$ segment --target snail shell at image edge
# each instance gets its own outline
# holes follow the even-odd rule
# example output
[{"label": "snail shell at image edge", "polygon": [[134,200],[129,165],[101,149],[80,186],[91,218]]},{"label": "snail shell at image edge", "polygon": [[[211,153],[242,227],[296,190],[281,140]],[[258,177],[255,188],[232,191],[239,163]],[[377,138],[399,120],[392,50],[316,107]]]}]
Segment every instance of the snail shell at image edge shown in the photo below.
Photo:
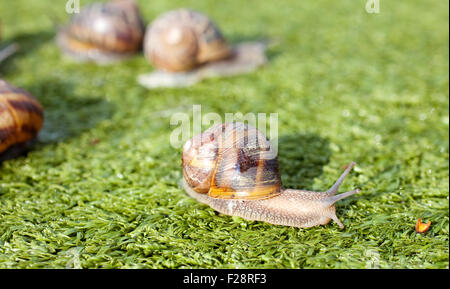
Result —
[{"label": "snail shell at image edge", "polygon": [[0,156],[9,148],[15,145],[23,144],[36,137],[43,124],[43,110],[40,104],[32,95],[25,91],[10,84],[5,81],[0,79]]},{"label": "snail shell at image edge", "polygon": [[356,163],[351,163],[342,175],[330,189],[324,192],[315,192],[303,190],[286,189],[282,187],[278,159],[270,149],[270,144],[265,135],[252,126],[242,123],[224,123],[210,128],[185,143],[182,156],[183,187],[190,196],[224,214],[241,217],[248,220],[264,221],[272,224],[299,227],[309,227],[326,224],[333,219],[342,229],[344,225],[336,216],[335,202],[359,192],[355,190],[336,195],[339,187]]},{"label": "snail shell at image edge", "polygon": [[144,39],[144,49],[145,57],[157,68],[173,72],[186,71],[190,70],[202,64],[227,58],[232,55],[232,50],[216,25],[205,15],[196,11],[185,9],[170,11],[163,14],[152,22],[147,28]]},{"label": "snail shell at image edge", "polygon": [[61,49],[70,57],[82,61],[90,60],[102,64],[125,58],[135,53],[141,49],[145,26],[144,25],[137,6],[133,0],[117,0],[105,3],[94,3],[87,5],[81,9],[80,13],[74,15],[67,26],[58,31],[57,42]]}]

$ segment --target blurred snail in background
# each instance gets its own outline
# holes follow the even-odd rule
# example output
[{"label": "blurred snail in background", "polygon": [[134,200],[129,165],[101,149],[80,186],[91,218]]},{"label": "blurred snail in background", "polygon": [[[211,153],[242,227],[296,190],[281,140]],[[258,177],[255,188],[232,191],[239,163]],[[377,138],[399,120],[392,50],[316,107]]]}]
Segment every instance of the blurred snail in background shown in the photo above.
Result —
[{"label": "blurred snail in background", "polygon": [[359,192],[355,190],[336,195],[339,187],[356,163],[351,163],[342,175],[330,189],[324,192],[316,192],[301,190],[285,189],[282,185],[278,160],[275,154],[270,150],[271,146],[265,135],[252,126],[242,123],[226,123],[213,126],[185,143],[182,157],[183,187],[190,196],[224,214],[241,217],[248,220],[264,221],[272,224],[299,227],[309,227],[326,224],[333,219],[341,228],[345,227],[337,217],[334,204],[338,201]]},{"label": "blurred snail in background", "polygon": [[72,58],[82,61],[93,61],[100,64],[108,63],[128,57],[132,55],[141,49],[145,26],[144,25],[137,6],[134,0],[116,0],[105,3],[92,3],[82,8],[79,14],[75,14],[71,19],[68,25],[60,30],[57,35],[57,43],[66,55]]},{"label": "blurred snail in background", "polygon": [[205,15],[196,11],[185,9],[179,9],[164,13],[148,25],[144,38],[144,55],[156,69],[148,73],[139,75],[138,81],[141,85],[150,89],[162,87],[184,87],[192,85],[204,79],[238,75],[252,72],[267,62],[265,51],[267,45],[263,42],[243,42],[231,46],[223,36],[218,27]]},{"label": "blurred snail in background", "polygon": [[32,95],[25,91],[10,84],[5,81],[0,79],[0,162],[3,158],[2,154],[8,149],[14,146],[24,144],[37,136],[43,124],[43,110],[40,104]]},{"label": "blurred snail in background", "polygon": [[163,14],[152,22],[148,27],[145,34],[144,43],[144,51],[146,58],[156,67],[170,72],[187,71],[205,63],[211,62],[227,58],[232,54],[232,50],[216,25],[205,15],[196,11],[185,9],[170,11]]}]

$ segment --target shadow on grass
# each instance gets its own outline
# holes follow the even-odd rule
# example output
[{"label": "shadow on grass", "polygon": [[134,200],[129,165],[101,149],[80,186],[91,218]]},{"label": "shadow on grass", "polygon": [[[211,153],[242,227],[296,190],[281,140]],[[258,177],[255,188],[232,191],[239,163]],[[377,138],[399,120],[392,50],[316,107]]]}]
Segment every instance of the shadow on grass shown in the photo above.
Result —
[{"label": "shadow on grass", "polygon": [[100,122],[111,117],[114,111],[113,105],[105,100],[99,95],[82,95],[76,93],[75,84],[54,79],[46,79],[30,86],[24,88],[37,98],[43,106],[45,119],[43,127],[39,135],[39,143],[47,144],[62,141],[75,136],[95,126]]},{"label": "shadow on grass", "polygon": [[0,74],[4,75],[13,72],[15,69],[15,61],[20,58],[25,56],[40,48],[41,46],[49,41],[53,41],[55,35],[55,31],[40,31],[42,32],[20,34],[8,40],[6,44],[11,44],[13,43],[18,45],[18,51],[4,61],[0,67]]},{"label": "shadow on grass", "polygon": [[322,174],[324,166],[328,163],[331,156],[331,152],[329,146],[329,141],[315,134],[307,133],[302,133],[300,134],[296,134],[281,136],[279,139],[279,145],[278,149],[280,166],[283,185],[288,188],[297,189],[311,189],[314,179]]}]

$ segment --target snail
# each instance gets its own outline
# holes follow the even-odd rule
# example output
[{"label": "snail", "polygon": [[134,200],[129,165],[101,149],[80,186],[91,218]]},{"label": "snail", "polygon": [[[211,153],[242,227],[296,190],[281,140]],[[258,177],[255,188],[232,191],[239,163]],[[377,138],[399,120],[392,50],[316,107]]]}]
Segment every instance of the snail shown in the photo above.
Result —
[{"label": "snail", "polygon": [[265,46],[260,43],[242,43],[234,46],[230,45],[214,22],[206,15],[196,11],[184,8],[163,13],[147,26],[144,38],[144,55],[157,71],[147,75],[143,75],[138,79],[139,83],[149,88],[158,87],[167,87],[188,86],[208,77],[234,75],[252,71],[257,67],[264,64],[267,60],[264,54]]},{"label": "snail", "polygon": [[287,189],[282,186],[278,160],[271,150],[270,141],[257,129],[247,124],[237,122],[231,123],[217,124],[186,142],[183,148],[182,159],[182,169],[183,173],[182,184],[188,195],[208,205],[218,212],[228,215],[241,217],[248,220],[264,221],[272,224],[297,227],[308,227],[327,224],[333,219],[341,229],[345,227],[336,215],[335,202],[360,192],[358,189],[336,195],[337,190],[356,163],[351,163],[332,187],[324,192]]},{"label": "snail", "polygon": [[93,61],[100,64],[104,64],[119,60],[130,56],[141,49],[145,26],[144,25],[137,6],[133,0],[115,0],[115,1],[104,3],[93,3],[86,6],[77,14],[72,17],[68,25],[60,30],[57,35],[57,43],[65,54],[72,58],[82,61]]},{"label": "snail", "polygon": [[32,95],[25,91],[10,84],[5,81],[0,79],[0,160],[6,157],[2,154],[6,154],[7,150],[12,148],[21,146],[36,137],[43,124],[43,110],[40,104]]},{"label": "snail", "polygon": [[144,41],[144,52],[149,61],[156,67],[164,69],[173,72],[190,70],[195,67],[205,63],[226,58],[231,55],[231,48],[216,25],[205,15],[196,11],[185,9],[180,9],[165,13],[152,22],[146,30]]}]

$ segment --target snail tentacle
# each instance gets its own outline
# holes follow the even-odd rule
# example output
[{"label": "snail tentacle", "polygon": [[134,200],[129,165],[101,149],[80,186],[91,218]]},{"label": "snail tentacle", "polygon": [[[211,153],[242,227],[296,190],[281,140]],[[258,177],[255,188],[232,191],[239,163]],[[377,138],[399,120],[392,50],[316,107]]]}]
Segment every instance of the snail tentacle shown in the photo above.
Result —
[{"label": "snail tentacle", "polygon": [[335,195],[337,192],[340,186],[343,182],[346,177],[357,163],[353,162],[349,164],[346,169],[335,183],[326,193],[330,194],[331,195]]},{"label": "snail tentacle", "polygon": [[358,189],[350,191],[341,194],[330,197],[325,200],[327,203],[331,205],[342,199],[346,198],[352,195],[359,193],[361,191]]}]

